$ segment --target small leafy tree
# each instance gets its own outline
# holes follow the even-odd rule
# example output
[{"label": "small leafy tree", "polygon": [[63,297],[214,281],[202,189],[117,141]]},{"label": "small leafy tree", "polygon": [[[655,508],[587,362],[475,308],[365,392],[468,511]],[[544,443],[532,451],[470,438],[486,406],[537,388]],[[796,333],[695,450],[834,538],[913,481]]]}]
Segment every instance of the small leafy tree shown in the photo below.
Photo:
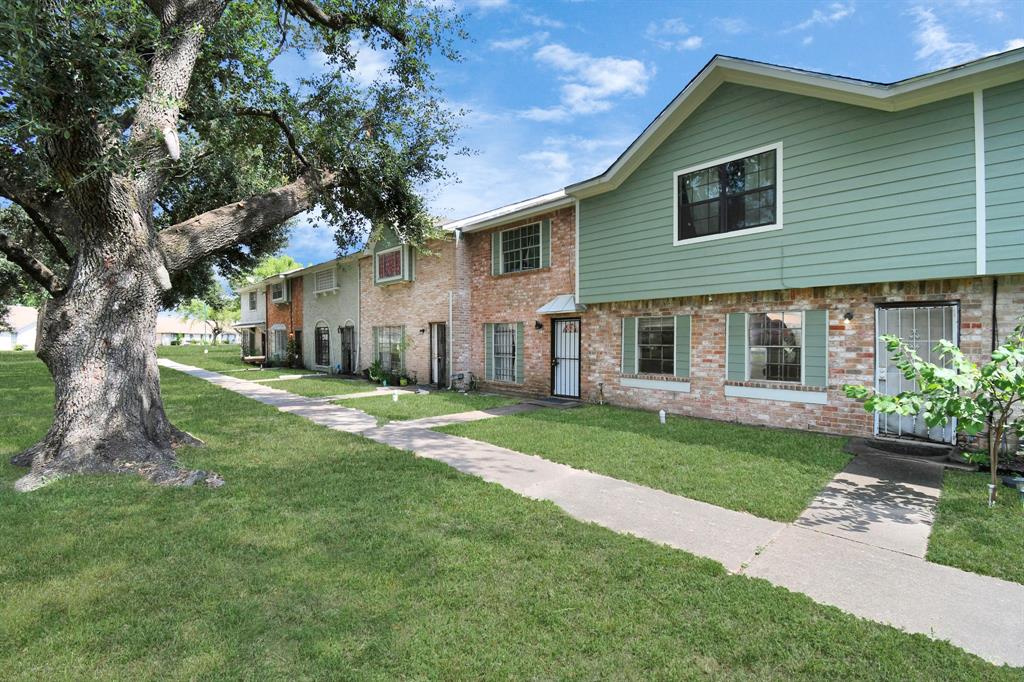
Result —
[{"label": "small leafy tree", "polygon": [[212,336],[212,343],[216,345],[218,337],[240,319],[240,305],[237,297],[228,295],[220,289],[219,285],[214,284],[200,297],[193,298],[182,305],[178,309],[179,314],[185,319],[200,322],[207,326]]},{"label": "small leafy tree", "polygon": [[990,423],[989,454],[991,473],[989,505],[995,502],[1000,445],[1006,433],[1014,429],[1019,439],[1024,438],[1024,417],[1020,410],[1024,396],[1024,317],[1013,331],[992,353],[989,361],[980,366],[968,359],[958,347],[950,341],[941,340],[934,349],[944,361],[942,365],[923,360],[915,350],[896,335],[886,335],[882,337],[897,366],[907,380],[916,382],[916,389],[893,395],[880,394],[865,386],[845,385],[844,390],[848,397],[864,401],[864,408],[871,412],[909,416],[921,414],[929,427],[937,426],[952,418],[956,418],[958,431],[975,436]]}]

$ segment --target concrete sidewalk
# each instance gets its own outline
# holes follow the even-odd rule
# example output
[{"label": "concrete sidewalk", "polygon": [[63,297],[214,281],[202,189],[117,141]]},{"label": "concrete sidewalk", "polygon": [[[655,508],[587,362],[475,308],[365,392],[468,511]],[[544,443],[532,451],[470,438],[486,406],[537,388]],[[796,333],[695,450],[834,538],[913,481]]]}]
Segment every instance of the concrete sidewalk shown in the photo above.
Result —
[{"label": "concrete sidewalk", "polygon": [[800,526],[853,541],[921,558],[925,557],[938,499],[941,492],[943,470],[940,465],[929,462],[917,462],[881,456],[859,455],[853,459],[811,503],[795,523]]},{"label": "concrete sidewalk", "polygon": [[[573,517],[719,561],[732,572],[760,578],[861,617],[950,642],[997,664],[1024,665],[1021,634],[1024,630],[1024,586],[926,562],[912,553],[863,543],[854,527],[844,528],[844,515],[868,514],[869,528],[880,506],[849,503],[842,499],[843,483],[837,483],[798,523],[786,525],[484,443],[428,430],[423,427],[441,422],[441,417],[376,427],[376,419],[358,410],[322,402],[161,359],[160,363],[337,430],[353,433],[447,464],[458,470],[498,484],[527,497],[552,501]],[[914,544],[902,536],[887,544],[906,549]],[[865,472],[854,467],[836,476],[865,477]],[[496,416],[482,411],[480,419]]]}]

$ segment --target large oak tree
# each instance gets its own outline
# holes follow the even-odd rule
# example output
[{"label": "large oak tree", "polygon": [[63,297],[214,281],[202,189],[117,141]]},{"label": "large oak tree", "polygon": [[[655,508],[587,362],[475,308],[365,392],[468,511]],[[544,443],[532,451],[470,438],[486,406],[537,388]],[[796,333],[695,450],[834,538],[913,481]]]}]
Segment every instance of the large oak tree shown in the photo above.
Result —
[{"label": "large oak tree", "polygon": [[[365,239],[367,230],[388,227],[415,244],[432,229],[420,192],[424,186],[446,176],[443,162],[452,145],[453,121],[432,84],[430,57],[456,59],[452,39],[461,36],[458,18],[435,5],[398,0],[0,0],[0,195],[19,207],[18,230],[0,231],[0,252],[47,293],[37,354],[48,366],[55,384],[55,415],[46,438],[12,461],[32,468],[15,486],[27,491],[66,474],[98,472],[137,473],[161,484],[188,484],[216,477],[179,468],[173,448],[195,440],[169,422],[163,407],[152,335],[158,308],[206,289],[213,265],[230,278],[281,245],[283,226],[292,216],[317,207],[342,249]],[[356,76],[359,50],[376,50],[390,57],[389,68],[371,84]],[[299,77],[282,77],[276,67],[282,59],[300,64],[303,56],[320,66]],[[50,263],[30,243],[44,243]]]}]

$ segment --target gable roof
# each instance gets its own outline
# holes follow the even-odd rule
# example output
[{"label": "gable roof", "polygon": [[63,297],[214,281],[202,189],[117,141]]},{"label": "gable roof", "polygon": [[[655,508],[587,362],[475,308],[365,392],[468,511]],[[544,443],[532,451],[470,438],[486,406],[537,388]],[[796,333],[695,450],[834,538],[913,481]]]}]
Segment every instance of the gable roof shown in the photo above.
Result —
[{"label": "gable roof", "polygon": [[447,223],[442,228],[449,231],[473,232],[538,213],[552,210],[573,204],[575,200],[566,194],[565,189],[553,192],[510,204],[485,212]]},{"label": "gable roof", "polygon": [[603,174],[566,187],[566,193],[576,198],[592,196],[615,189],[682,123],[722,84],[728,82],[824,99],[886,111],[898,111],[1024,79],[1024,48],[1018,48],[963,64],[891,83],[880,83],[814,72],[716,54]]}]

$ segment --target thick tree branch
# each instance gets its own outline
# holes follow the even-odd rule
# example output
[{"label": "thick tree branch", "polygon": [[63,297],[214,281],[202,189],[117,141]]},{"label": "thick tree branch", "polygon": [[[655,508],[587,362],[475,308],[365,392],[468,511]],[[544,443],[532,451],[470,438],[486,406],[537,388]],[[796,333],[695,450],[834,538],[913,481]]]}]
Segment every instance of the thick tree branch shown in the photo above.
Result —
[{"label": "thick tree branch", "polygon": [[408,36],[404,30],[393,21],[389,20],[378,8],[355,14],[341,13],[328,14],[315,0],[286,0],[286,5],[295,15],[311,24],[346,32],[358,29],[378,29],[390,35],[394,40],[403,45],[407,44]]},{"label": "thick tree branch", "polygon": [[27,274],[51,294],[56,296],[63,292],[63,286],[53,271],[29,253],[24,247],[10,239],[8,235],[0,232],[0,253],[4,254],[8,260],[17,265]]},{"label": "thick tree branch", "polygon": [[73,260],[67,247],[60,237],[68,228],[77,226],[77,221],[73,221],[73,213],[62,198],[52,195],[41,195],[35,190],[22,186],[7,172],[0,170],[0,196],[4,197],[21,207],[52,246],[60,259],[69,265]]},{"label": "thick tree branch", "polygon": [[310,208],[313,191],[318,185],[330,185],[335,179],[335,174],[327,174],[317,177],[311,173],[306,173],[294,181],[264,194],[208,211],[188,220],[161,231],[158,236],[159,244],[167,267],[170,272],[180,271],[212,253],[229,247],[248,237],[279,225],[288,219]]}]

